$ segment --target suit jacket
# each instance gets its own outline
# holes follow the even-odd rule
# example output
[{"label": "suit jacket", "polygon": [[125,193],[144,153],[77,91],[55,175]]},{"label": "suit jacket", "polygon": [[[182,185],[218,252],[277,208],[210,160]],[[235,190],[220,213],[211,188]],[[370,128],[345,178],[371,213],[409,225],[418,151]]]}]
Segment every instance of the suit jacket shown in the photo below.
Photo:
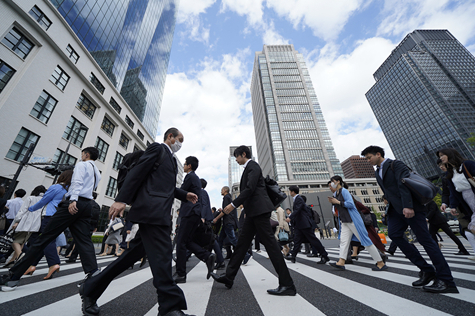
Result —
[{"label": "suit jacket", "polygon": [[[115,201],[132,205],[127,218],[134,223],[140,223],[156,225],[171,225],[170,214],[174,198],[186,201],[186,196],[187,192],[176,187],[177,163],[166,144],[153,143],[148,147],[140,158],[136,166],[129,171],[124,181],[123,185],[116,198]],[[167,156],[161,164],[154,170],[154,164],[160,155],[162,150],[165,150]]]},{"label": "suit jacket", "polygon": [[211,209],[209,196],[205,189],[201,189],[201,196],[199,200],[200,200],[201,204],[201,218],[205,219],[205,221],[212,221],[214,218]]},{"label": "suit jacket", "polygon": [[264,180],[261,169],[258,163],[250,159],[245,169],[241,178],[240,185],[240,194],[232,203],[236,206],[243,205],[246,212],[246,216],[252,217],[271,212],[274,208],[273,204],[268,196]]},{"label": "suit jacket", "polygon": [[434,201],[430,201],[426,206],[427,212],[426,217],[428,220],[429,224],[436,225],[444,224],[448,221],[446,217],[441,213],[437,205]]},{"label": "suit jacket", "polygon": [[316,228],[316,223],[311,216],[310,211],[302,197],[299,195],[297,195],[294,202],[293,207],[293,211],[290,215],[290,218],[293,224],[294,228],[299,229]]},{"label": "suit jacket", "polygon": [[[223,217],[223,223],[224,225],[228,224],[232,224],[236,229],[238,225],[237,210],[235,207],[229,214],[225,214]],[[223,209],[232,202],[232,197],[230,193],[228,193],[223,197],[223,201],[222,206]]]},{"label": "suit jacket", "polygon": [[[409,170],[403,162],[396,160],[387,159],[383,165],[383,180],[379,175],[378,169],[374,172],[378,183],[382,189],[386,197],[390,204],[389,213],[393,210],[403,215],[403,208],[412,208],[414,211],[425,212],[425,207],[417,199],[413,199],[410,190],[400,181],[404,178],[409,177]],[[393,162],[394,171],[390,168]]]},{"label": "suit jacket", "polygon": [[[199,178],[193,170],[186,175],[183,183],[181,187],[182,190],[196,194],[200,200],[201,195],[201,182]],[[181,205],[180,212],[179,216],[183,218],[188,217],[192,215],[197,215],[201,216],[201,202],[199,199],[198,202],[194,204],[190,201],[182,202]]]}]

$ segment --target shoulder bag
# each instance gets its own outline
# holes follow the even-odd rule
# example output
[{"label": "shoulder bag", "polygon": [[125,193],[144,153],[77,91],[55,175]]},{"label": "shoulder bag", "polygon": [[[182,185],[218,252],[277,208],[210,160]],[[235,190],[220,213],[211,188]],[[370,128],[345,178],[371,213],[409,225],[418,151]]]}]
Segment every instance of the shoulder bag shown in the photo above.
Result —
[{"label": "shoulder bag", "polygon": [[468,176],[467,180],[468,180],[472,187],[475,187],[475,180],[474,178],[470,173],[464,163],[463,166]]},{"label": "shoulder bag", "polygon": [[0,253],[5,254],[9,251],[13,242],[13,239],[14,229],[7,231],[7,233],[2,236],[0,236]]},{"label": "shoulder bag", "polygon": [[287,197],[287,195],[282,191],[281,190],[278,184],[275,180],[271,178],[267,175],[264,181],[265,181],[266,190],[269,197],[274,206],[276,207],[282,203]]}]

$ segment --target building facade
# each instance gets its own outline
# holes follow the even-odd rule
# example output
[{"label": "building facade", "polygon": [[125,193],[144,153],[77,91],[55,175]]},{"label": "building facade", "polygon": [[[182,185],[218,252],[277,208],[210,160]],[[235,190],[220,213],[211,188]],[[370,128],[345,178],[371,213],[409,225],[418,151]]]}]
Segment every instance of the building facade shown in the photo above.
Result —
[{"label": "building facade", "polygon": [[353,155],[342,162],[341,165],[344,175],[345,179],[364,178],[375,178],[374,168],[366,159],[361,157],[357,155]]},{"label": "building facade", "polygon": [[[50,1],[0,1],[0,123],[2,134],[0,141],[0,184],[8,186],[30,144],[36,144],[33,157],[43,157],[41,161],[62,162],[74,165],[80,157],[82,147],[96,146],[101,154],[95,164],[101,172],[102,178],[98,185],[98,202],[105,212],[113,202],[117,192],[117,169],[126,153],[145,148],[154,141],[155,135],[151,134],[97,63],[95,59]],[[20,173],[16,188],[22,188],[29,192],[38,185],[51,186],[54,177],[39,169],[29,166]]]},{"label": "building facade", "polygon": [[[230,155],[228,159],[228,185],[231,189],[234,183],[239,183],[241,179],[243,171],[244,171],[243,167],[238,164],[234,156],[234,153],[235,149],[239,146],[231,146],[230,149]],[[255,159],[252,154],[252,146],[248,146],[251,152],[251,159],[255,161]]]},{"label": "building facade", "polygon": [[111,0],[90,0],[86,1],[68,0],[50,0],[96,61],[112,84],[116,88],[150,134],[156,135],[157,131],[163,93],[174,32],[177,10],[178,0],[119,1]]},{"label": "building facade", "polygon": [[294,49],[293,45],[264,45],[262,52],[256,52],[252,77],[251,88],[252,105],[257,147],[257,154],[264,176],[269,175],[279,181],[307,181],[327,179],[336,174],[343,175],[339,161],[336,156],[324,118],[303,56]]},{"label": "building facade", "polygon": [[436,164],[436,150],[449,147],[455,149],[468,159],[475,160],[475,148],[466,142],[475,129],[475,58],[448,30],[416,30],[406,36],[374,74],[376,82],[366,94],[367,99],[396,158],[401,160],[427,178],[437,178],[441,173]]}]

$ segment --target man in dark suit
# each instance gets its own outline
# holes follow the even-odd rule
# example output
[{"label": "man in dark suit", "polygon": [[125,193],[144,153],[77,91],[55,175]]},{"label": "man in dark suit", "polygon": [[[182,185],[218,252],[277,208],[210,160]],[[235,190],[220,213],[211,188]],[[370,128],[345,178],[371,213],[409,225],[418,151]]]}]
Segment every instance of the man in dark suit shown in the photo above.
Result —
[{"label": "man in dark suit", "polygon": [[254,161],[250,159],[251,155],[249,148],[245,146],[240,146],[234,152],[237,163],[245,167],[240,184],[240,195],[231,203],[225,207],[223,211],[228,214],[237,206],[242,204],[246,213],[244,224],[236,246],[235,251],[227,267],[226,272],[220,276],[212,274],[213,278],[218,282],[226,285],[226,287],[231,288],[248,249],[251,244],[255,234],[259,233],[262,243],[265,247],[271,261],[279,277],[279,288],[266,290],[268,293],[274,295],[288,295],[292,296],[296,295],[296,289],[284,260],[279,246],[274,236],[274,232],[270,223],[270,214],[275,207],[267,194],[265,182],[260,166]]},{"label": "man in dark suit", "polygon": [[328,254],[319,240],[315,235],[316,224],[310,210],[305,203],[304,199],[299,194],[299,187],[294,185],[289,188],[290,194],[293,198],[294,203],[293,206],[293,211],[286,220],[288,223],[293,222],[294,230],[294,246],[289,255],[284,258],[294,263],[295,263],[297,255],[303,242],[307,241],[311,244],[312,248],[316,249],[321,256],[321,260],[317,263],[324,264],[329,261]]},{"label": "man in dark suit", "polygon": [[[216,256],[196,243],[193,239],[193,237],[201,221],[205,222],[207,216],[206,211],[201,206],[201,202],[194,204],[188,201],[181,204],[180,211],[180,228],[178,232],[176,244],[176,272],[174,276],[175,283],[186,283],[186,272],[187,250],[195,254],[195,256],[206,263],[208,270],[207,278],[208,280],[214,266]],[[196,157],[190,156],[185,159],[184,170],[187,174],[181,187],[182,190],[195,193],[199,197],[201,197],[201,189],[202,185],[200,180],[195,171],[198,167],[199,162]]]},{"label": "man in dark suit", "polygon": [[[188,309],[184,294],[174,281],[172,275],[172,251],[170,235],[171,229],[170,213],[174,198],[193,203],[197,202],[198,198],[196,194],[176,188],[177,163],[173,154],[179,150],[184,139],[182,134],[177,128],[171,128],[164,134],[164,144],[152,143],[145,151],[134,168],[129,171],[117,196],[109,211],[109,217],[114,218],[124,211],[127,204],[132,205],[128,217],[131,222],[139,224],[139,230],[127,249],[120,257],[109,265],[105,270],[86,279],[81,285],[79,292],[83,301],[83,312],[88,315],[96,315],[100,313],[96,302],[114,278],[127,269],[147,254],[153,276],[153,283],[157,290],[159,307],[159,314],[169,316],[186,315],[181,311]],[[157,160],[161,160],[157,167]]]},{"label": "man in dark suit", "polygon": [[[413,198],[409,189],[402,183],[401,179],[409,177],[409,170],[405,164],[398,160],[392,160],[384,157],[384,151],[381,147],[375,146],[370,146],[362,151],[361,155],[365,157],[371,164],[377,166],[375,173],[376,178],[386,197],[389,202],[389,206],[387,218],[388,224],[388,235],[396,244],[409,260],[421,270],[419,279],[411,284],[415,287],[422,287],[425,291],[437,293],[459,293],[455,284],[449,267],[436,242],[432,239],[428,230],[425,215],[425,207],[418,200]],[[416,235],[419,242],[422,245],[432,261],[433,265],[427,263],[415,247],[411,246],[403,237],[404,233],[409,225]],[[427,285],[433,280],[435,281],[431,285]]]},{"label": "man in dark suit", "polygon": [[[223,223],[222,228],[218,238],[218,243],[221,249],[222,249],[225,239],[235,248],[237,243],[237,238],[235,232],[238,225],[237,212],[236,207],[228,214],[222,212],[217,216],[213,222],[220,220],[221,216]],[[232,202],[232,197],[230,193],[230,187],[224,186],[221,190],[221,194],[223,197],[222,207],[223,209]],[[231,247],[229,244],[226,248],[227,252],[227,255],[225,259],[230,259],[232,254]]]}]

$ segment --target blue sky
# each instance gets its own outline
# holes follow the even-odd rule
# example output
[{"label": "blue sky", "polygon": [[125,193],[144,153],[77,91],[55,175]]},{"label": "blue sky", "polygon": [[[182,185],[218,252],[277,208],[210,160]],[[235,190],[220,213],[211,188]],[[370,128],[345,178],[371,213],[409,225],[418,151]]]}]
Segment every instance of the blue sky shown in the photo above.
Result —
[{"label": "blue sky", "polygon": [[229,146],[245,144],[255,146],[255,140],[250,99],[250,83],[255,51],[261,51],[263,44],[293,44],[296,50],[304,54],[334,145],[338,158],[342,161],[370,144],[378,144],[386,148],[391,156],[390,149],[383,135],[364,95],[374,83],[372,75],[395,47],[408,33],[416,29],[447,29],[474,54],[475,50],[475,1],[421,0],[378,1],[348,0],[329,1],[321,0],[181,0],[178,15],[161,112],[159,131],[160,136],[169,126],[175,126],[183,131],[185,138],[184,146],[177,155],[182,162],[189,155],[196,156],[201,162],[196,174],[208,180],[208,188],[213,206],[221,206],[220,188],[227,184]]}]

